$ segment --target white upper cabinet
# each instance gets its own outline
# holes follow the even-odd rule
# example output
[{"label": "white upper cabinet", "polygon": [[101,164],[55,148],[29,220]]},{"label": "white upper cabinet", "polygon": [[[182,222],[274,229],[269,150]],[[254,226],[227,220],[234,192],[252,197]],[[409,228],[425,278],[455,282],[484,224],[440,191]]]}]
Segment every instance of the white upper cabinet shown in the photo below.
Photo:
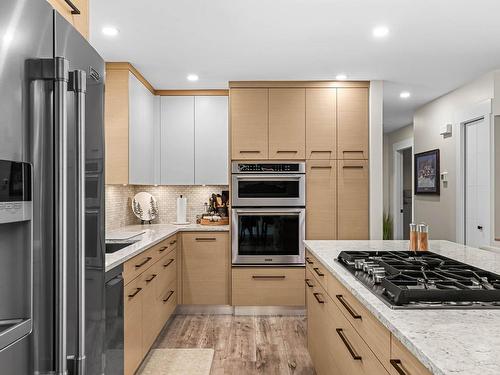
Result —
[{"label": "white upper cabinet", "polygon": [[228,185],[228,97],[224,96],[195,96],[195,137],[194,141],[195,147],[195,184]]},{"label": "white upper cabinet", "polygon": [[160,183],[159,164],[159,144],[158,139],[160,126],[159,121],[159,98],[152,94],[133,74],[129,73],[129,184],[145,185],[156,184]]},{"label": "white upper cabinet", "polygon": [[191,185],[195,183],[194,168],[194,134],[195,130],[194,101],[194,96],[166,96],[161,98],[161,184],[166,185]]}]

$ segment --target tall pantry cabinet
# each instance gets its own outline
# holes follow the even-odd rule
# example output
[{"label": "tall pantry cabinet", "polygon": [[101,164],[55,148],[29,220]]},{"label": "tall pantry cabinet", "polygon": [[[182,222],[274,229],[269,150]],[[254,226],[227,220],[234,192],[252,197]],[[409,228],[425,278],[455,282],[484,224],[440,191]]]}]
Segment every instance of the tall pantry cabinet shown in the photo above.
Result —
[{"label": "tall pantry cabinet", "polygon": [[232,160],[306,160],[306,239],[369,239],[369,208],[368,204],[369,188],[368,160],[369,150],[369,82],[278,82],[230,82],[231,146]]}]

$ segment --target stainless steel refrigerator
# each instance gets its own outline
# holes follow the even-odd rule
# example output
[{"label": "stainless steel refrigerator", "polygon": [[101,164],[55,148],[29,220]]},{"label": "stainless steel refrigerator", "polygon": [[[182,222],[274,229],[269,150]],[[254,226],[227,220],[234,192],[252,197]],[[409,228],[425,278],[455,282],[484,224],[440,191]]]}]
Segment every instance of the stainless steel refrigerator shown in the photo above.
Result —
[{"label": "stainless steel refrigerator", "polygon": [[103,118],[104,94],[104,63],[101,57],[75,29],[51,8],[45,0],[0,0],[0,374],[5,375],[46,374],[82,374],[95,375],[104,373],[104,333],[105,329],[104,286],[104,141]]}]

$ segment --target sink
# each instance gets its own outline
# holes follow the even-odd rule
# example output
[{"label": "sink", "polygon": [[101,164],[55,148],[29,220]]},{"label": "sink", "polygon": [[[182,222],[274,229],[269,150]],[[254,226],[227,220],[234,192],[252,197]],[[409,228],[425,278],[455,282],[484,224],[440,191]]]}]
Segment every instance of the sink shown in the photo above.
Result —
[{"label": "sink", "polygon": [[109,242],[105,244],[106,248],[106,253],[110,254],[120,250],[138,241],[129,241],[127,242]]}]

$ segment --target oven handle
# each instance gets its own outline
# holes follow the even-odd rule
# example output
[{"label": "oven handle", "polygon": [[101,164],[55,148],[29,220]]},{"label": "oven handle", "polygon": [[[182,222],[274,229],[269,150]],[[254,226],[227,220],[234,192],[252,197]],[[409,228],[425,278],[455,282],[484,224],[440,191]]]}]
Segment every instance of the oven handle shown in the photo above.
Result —
[{"label": "oven handle", "polygon": [[272,175],[235,175],[234,177],[238,180],[270,180],[277,181],[296,180],[300,180],[304,178],[306,174],[297,175],[293,174],[295,175],[278,175],[280,176]]},{"label": "oven handle", "polygon": [[298,214],[305,213],[305,209],[301,208],[296,209],[294,208],[286,209],[288,208],[276,210],[278,209],[268,209],[264,208],[260,209],[247,209],[233,208],[234,213],[237,214],[246,214],[263,216],[270,215],[277,215],[275,214],[284,215],[293,215]]}]

